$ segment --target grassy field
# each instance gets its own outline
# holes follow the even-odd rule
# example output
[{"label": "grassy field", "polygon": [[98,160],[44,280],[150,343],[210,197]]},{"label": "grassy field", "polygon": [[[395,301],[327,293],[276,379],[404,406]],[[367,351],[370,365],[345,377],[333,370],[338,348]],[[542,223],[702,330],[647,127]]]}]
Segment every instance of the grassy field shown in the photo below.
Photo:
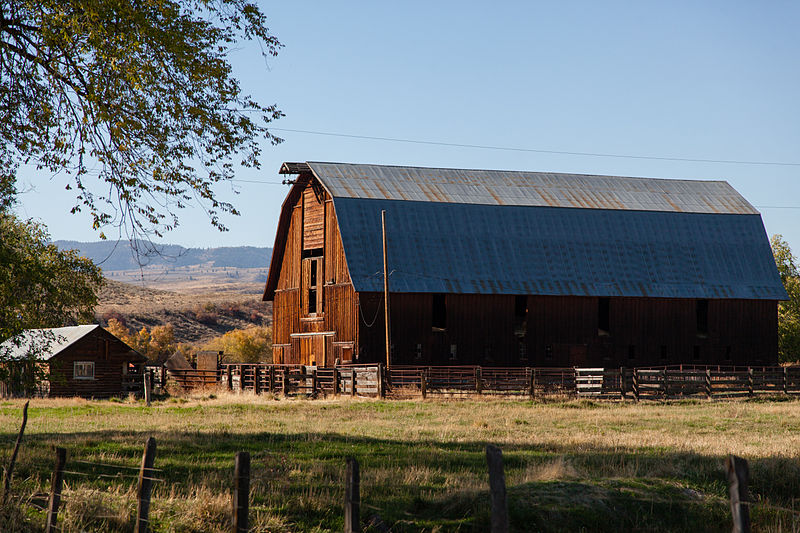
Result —
[{"label": "grassy field", "polygon": [[[728,452],[743,456],[750,461],[753,531],[800,531],[800,504],[795,512],[795,498],[800,496],[800,401],[683,402],[650,404],[580,402],[544,403],[510,400],[409,401],[334,400],[278,400],[263,396],[213,396],[164,399],[149,409],[134,401],[35,400],[31,405],[29,422],[14,478],[12,501],[0,513],[0,532],[39,531],[43,528],[42,493],[46,493],[56,445],[68,448],[68,461],[62,531],[130,531],[135,509],[135,474],[147,435],[157,438],[157,476],[151,513],[153,531],[228,531],[234,453],[244,449],[252,454],[251,511],[253,531],[341,531],[345,456],[355,456],[361,463],[362,517],[378,514],[393,531],[488,531],[489,514],[488,483],[484,452],[486,443],[498,444],[504,451],[512,529],[516,531],[730,531],[730,517],[723,461]],[[21,417],[22,401],[0,402],[0,458],[4,463],[10,454]]]}]

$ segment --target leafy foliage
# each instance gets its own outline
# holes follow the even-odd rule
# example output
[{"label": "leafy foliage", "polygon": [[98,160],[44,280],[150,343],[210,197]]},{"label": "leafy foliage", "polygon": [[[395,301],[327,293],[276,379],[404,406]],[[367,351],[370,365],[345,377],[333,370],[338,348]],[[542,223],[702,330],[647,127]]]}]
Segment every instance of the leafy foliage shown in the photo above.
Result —
[{"label": "leafy foliage", "polygon": [[29,392],[43,376],[36,359],[57,339],[42,332],[34,338],[19,335],[26,329],[47,328],[84,323],[93,320],[93,309],[97,302],[96,294],[103,282],[100,269],[90,261],[71,250],[63,251],[51,243],[44,227],[32,221],[22,221],[0,209],[0,310],[0,343],[9,340],[15,346],[27,346],[26,354],[13,365],[2,364],[10,357],[9,346],[0,349],[0,382],[9,379]]},{"label": "leafy foliage", "polygon": [[247,328],[234,330],[212,340],[204,346],[204,350],[223,351],[227,360],[247,363],[264,362],[271,362],[272,358],[271,353],[272,342],[270,328],[259,326],[252,326]]},{"label": "leafy foliage", "polygon": [[257,166],[261,139],[276,143],[281,141],[267,130],[267,123],[283,115],[274,105],[264,106],[242,93],[227,57],[240,40],[258,40],[265,56],[276,55],[282,44],[269,32],[263,12],[248,0],[142,0],[0,0],[0,169],[0,203],[13,194],[14,175],[19,164],[31,162],[39,168],[71,175],[67,188],[76,190],[76,203],[71,211],[89,210],[96,230],[109,223],[119,224],[135,235],[160,235],[178,225],[177,211],[193,201],[205,207],[213,225],[224,231],[220,213],[238,214],[232,204],[219,199],[214,186],[233,177],[235,159],[243,166]]},{"label": "leafy foliage", "polygon": [[145,326],[137,332],[132,332],[116,318],[109,318],[106,328],[108,331],[152,361],[162,362],[176,351],[177,347],[175,339],[174,330],[173,326],[170,324],[155,326],[149,331]]},{"label": "leafy foliage", "polygon": [[785,362],[796,361],[800,358],[800,271],[797,266],[798,260],[793,254],[789,246],[780,234],[775,234],[771,239],[771,245],[781,279],[789,297],[788,301],[780,302],[778,310],[779,356],[780,360]]}]

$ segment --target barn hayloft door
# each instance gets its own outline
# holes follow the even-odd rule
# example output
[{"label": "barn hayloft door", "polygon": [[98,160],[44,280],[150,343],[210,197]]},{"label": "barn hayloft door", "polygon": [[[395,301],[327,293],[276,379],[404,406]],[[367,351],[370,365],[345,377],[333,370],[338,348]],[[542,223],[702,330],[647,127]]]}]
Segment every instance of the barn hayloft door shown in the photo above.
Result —
[{"label": "barn hayloft door", "polygon": [[291,335],[292,357],[291,363],[313,366],[320,366],[325,367],[334,365],[333,346],[334,332],[323,332],[321,333],[304,333]]}]

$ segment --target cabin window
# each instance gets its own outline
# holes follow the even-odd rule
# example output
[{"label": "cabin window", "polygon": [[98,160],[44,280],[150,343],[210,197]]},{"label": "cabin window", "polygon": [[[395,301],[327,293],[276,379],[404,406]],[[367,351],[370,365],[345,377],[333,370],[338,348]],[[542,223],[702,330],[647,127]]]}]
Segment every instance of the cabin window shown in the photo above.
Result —
[{"label": "cabin window", "polygon": [[432,300],[432,329],[435,331],[444,331],[446,328],[446,302],[444,294],[434,294]]},{"label": "cabin window", "polygon": [[708,300],[696,300],[696,332],[698,337],[706,337],[708,334],[708,320],[709,304]]},{"label": "cabin window", "polygon": [[450,360],[457,360],[457,345],[455,344],[451,344],[450,347]]},{"label": "cabin window", "polygon": [[94,362],[80,361],[76,361],[74,364],[74,373],[73,375],[74,379],[80,379],[93,380],[95,377],[95,366]]},{"label": "cabin window", "polygon": [[322,249],[305,251],[303,255],[312,255],[309,257],[305,257],[302,262],[303,290],[303,302],[302,302],[304,314],[312,317],[320,315],[324,313],[323,282],[324,275],[323,266],[323,258],[321,257]]},{"label": "cabin window", "polygon": [[610,335],[610,299],[606,297],[598,298],[598,336],[606,336]]}]

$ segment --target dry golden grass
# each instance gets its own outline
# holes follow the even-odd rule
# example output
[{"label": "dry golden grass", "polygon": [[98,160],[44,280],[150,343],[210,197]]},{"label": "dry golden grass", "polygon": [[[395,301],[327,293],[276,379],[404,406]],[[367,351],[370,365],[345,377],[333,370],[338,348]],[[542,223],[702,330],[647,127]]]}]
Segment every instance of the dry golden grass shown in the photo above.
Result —
[{"label": "dry golden grass", "polygon": [[[87,475],[68,475],[64,526],[91,531],[125,531],[132,522],[135,480],[91,477],[108,471],[78,461],[137,467],[145,437],[153,434],[158,440],[156,466],[161,469],[154,495],[152,512],[154,531],[226,531],[229,511],[233,454],[240,449],[252,452],[252,518],[255,531],[340,531],[344,458],[351,454],[361,461],[364,516],[377,512],[396,531],[481,531],[488,521],[484,444],[494,443],[504,449],[512,519],[517,530],[727,530],[726,486],[721,464],[728,452],[747,458],[751,463],[755,529],[765,531],[794,531],[800,524],[797,514],[774,507],[792,507],[800,489],[800,401],[757,401],[649,403],[597,403],[582,401],[543,403],[497,399],[380,401],[343,398],[311,401],[208,391],[204,394],[166,399],[148,409],[133,400],[95,402],[77,399],[32,400],[25,444],[14,485],[21,498],[47,489],[53,444],[68,447],[70,469]],[[0,449],[10,450],[19,421],[21,401],[0,402]],[[28,510],[29,520],[36,525],[42,514]]]}]

